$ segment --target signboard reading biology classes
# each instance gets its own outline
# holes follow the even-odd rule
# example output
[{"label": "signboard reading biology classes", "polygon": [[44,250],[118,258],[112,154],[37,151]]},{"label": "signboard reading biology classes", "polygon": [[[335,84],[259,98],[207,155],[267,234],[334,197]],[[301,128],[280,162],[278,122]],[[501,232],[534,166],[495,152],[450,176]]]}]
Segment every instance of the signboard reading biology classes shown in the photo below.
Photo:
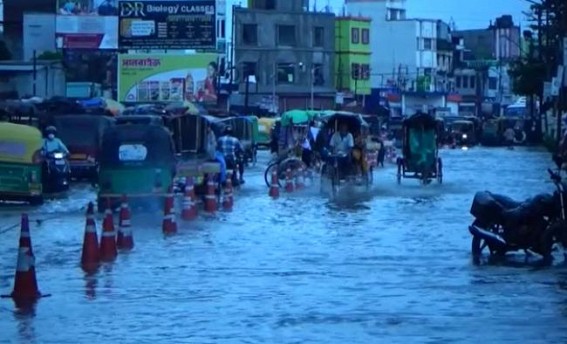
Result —
[{"label": "signboard reading biology classes", "polygon": [[120,49],[187,49],[210,50],[216,49],[216,19],[215,0],[119,0],[118,4],[119,24],[119,33],[118,44]]}]

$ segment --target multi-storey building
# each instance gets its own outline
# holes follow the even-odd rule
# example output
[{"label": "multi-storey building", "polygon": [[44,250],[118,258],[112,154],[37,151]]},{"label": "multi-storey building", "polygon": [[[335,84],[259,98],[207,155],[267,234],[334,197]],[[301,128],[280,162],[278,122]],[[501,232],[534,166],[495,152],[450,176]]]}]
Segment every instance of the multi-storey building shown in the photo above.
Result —
[{"label": "multi-storey building", "polygon": [[292,108],[326,108],[333,107],[336,93],[334,88],[335,18],[333,13],[308,11],[308,0],[255,0],[248,4],[248,8],[234,8],[234,60],[235,78],[239,86],[239,93],[231,98],[231,103],[247,107],[266,103],[266,98],[271,100],[273,107],[277,107],[280,112]]},{"label": "multi-storey building", "polygon": [[370,94],[370,78],[371,72],[370,68],[372,52],[370,46],[370,31],[371,19],[364,17],[337,17],[335,24],[335,47],[336,51],[335,60],[335,84],[338,91],[352,95],[356,98],[361,95],[365,96]]}]

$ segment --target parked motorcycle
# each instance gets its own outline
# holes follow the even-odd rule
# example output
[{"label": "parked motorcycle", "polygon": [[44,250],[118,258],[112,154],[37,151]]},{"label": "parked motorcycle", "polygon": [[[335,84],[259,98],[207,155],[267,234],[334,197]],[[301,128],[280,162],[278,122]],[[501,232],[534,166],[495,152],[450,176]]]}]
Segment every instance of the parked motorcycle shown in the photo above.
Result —
[{"label": "parked motorcycle", "polygon": [[473,237],[471,247],[473,258],[478,259],[481,255],[483,250],[487,248],[491,255],[504,255],[508,252],[520,251],[537,253],[547,260],[551,259],[552,250],[555,243],[560,243],[566,248],[566,200],[565,187],[559,173],[548,169],[551,179],[557,188],[553,194],[541,194],[521,202],[516,201],[506,196],[492,193],[488,191],[477,192],[473,200],[470,212],[475,218],[474,222],[469,227],[469,231]]},{"label": "parked motorcycle", "polygon": [[44,189],[46,193],[56,193],[68,191],[71,177],[71,171],[69,162],[65,153],[58,151],[49,153],[46,157],[45,162]]}]

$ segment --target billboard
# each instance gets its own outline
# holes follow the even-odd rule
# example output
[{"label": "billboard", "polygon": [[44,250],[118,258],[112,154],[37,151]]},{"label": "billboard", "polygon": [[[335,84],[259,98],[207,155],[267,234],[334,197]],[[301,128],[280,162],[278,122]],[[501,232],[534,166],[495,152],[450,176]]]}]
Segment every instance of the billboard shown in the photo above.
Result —
[{"label": "billboard", "polygon": [[217,74],[218,70],[217,59],[217,54],[203,53],[202,54],[186,55],[122,54],[118,56],[118,101],[125,102],[173,102],[186,100],[194,102],[217,103]]},{"label": "billboard", "polygon": [[119,27],[118,44],[121,49],[131,49],[135,50],[150,49],[185,49],[216,50],[216,13],[215,0],[118,0]]},{"label": "billboard", "polygon": [[118,11],[116,4],[116,0],[57,0],[57,15],[89,15],[112,16],[117,16]]},{"label": "billboard", "polygon": [[118,30],[118,16],[107,16],[85,15],[80,16],[70,15],[58,15],[56,18],[56,38],[57,48],[68,49],[118,49],[118,40],[117,36]]}]

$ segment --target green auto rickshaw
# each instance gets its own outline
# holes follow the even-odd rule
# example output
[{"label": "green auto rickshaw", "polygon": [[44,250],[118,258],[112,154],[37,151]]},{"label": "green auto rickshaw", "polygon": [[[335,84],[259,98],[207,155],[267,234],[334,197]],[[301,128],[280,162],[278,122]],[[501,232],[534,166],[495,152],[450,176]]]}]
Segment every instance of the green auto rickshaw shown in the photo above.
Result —
[{"label": "green auto rickshaw", "polygon": [[43,143],[43,139],[40,131],[36,128],[30,126],[4,122],[0,122],[0,200],[9,201],[23,201],[28,202],[32,205],[39,205],[43,203],[42,182],[42,160],[41,151]]},{"label": "green auto rickshaw", "polygon": [[113,207],[117,205],[123,194],[132,199],[143,198],[160,198],[164,196],[172,185],[176,170],[176,157],[171,132],[162,125],[149,124],[126,124],[108,128],[105,132],[102,140],[99,176],[99,188],[97,200],[99,211],[103,211],[108,203]]}]

